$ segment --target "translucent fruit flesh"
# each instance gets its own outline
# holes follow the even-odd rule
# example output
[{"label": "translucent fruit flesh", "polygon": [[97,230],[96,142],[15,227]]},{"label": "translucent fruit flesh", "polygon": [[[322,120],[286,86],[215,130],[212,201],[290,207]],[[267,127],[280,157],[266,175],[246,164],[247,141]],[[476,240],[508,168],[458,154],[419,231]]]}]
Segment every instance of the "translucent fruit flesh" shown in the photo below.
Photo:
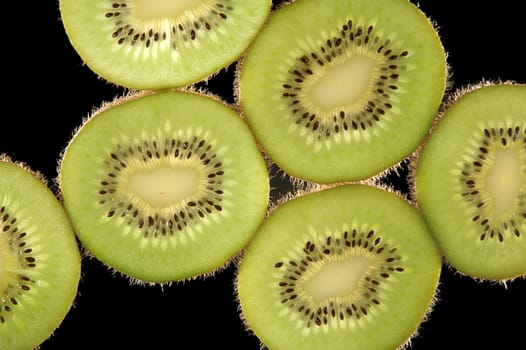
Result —
[{"label": "translucent fruit flesh", "polygon": [[488,86],[476,87],[461,95],[447,110],[425,144],[417,164],[415,186],[418,202],[437,240],[450,264],[460,272],[480,279],[497,280],[506,280],[526,274],[526,173],[526,86],[517,84],[489,84]]},{"label": "translucent fruit flesh", "polygon": [[269,186],[266,165],[251,133],[237,113],[220,102],[205,95],[182,92],[160,92],[129,100],[97,114],[84,124],[67,148],[61,165],[60,180],[65,206],[81,241],[93,255],[114,269],[138,280],[153,282],[166,282],[186,279],[210,273],[228,263],[247,243],[266,214]]},{"label": "translucent fruit flesh", "polygon": [[137,19],[144,21],[167,18],[165,17],[176,17],[189,10],[196,7],[206,1],[200,0],[179,0],[175,1],[157,0],[134,0],[135,10],[134,8],[134,13]]},{"label": "translucent fruit flesh", "polygon": [[100,0],[60,0],[59,5],[62,23],[70,42],[84,63],[99,76],[115,84],[134,89],[157,89],[186,86],[204,79],[237,60],[262,27],[270,11],[271,0],[224,0],[220,1],[202,0],[167,1],[157,0],[129,0],[117,2]]},{"label": "translucent fruit flesh", "polygon": [[427,313],[433,300],[441,268],[441,257],[423,219],[414,207],[395,195],[380,189],[361,185],[347,185],[309,194],[287,202],[271,213],[248,246],[240,264],[237,279],[237,290],[242,313],[247,325],[269,349],[331,349],[335,350],[370,349],[395,349],[409,339]]},{"label": "translucent fruit flesh", "polygon": [[61,323],[70,309],[76,296],[80,276],[81,258],[73,230],[64,210],[55,196],[37,176],[24,166],[13,163],[0,157],[0,349],[32,349],[37,347],[48,338]]},{"label": "translucent fruit flesh", "polygon": [[249,49],[240,70],[239,95],[240,103],[255,134],[270,157],[284,170],[291,175],[319,183],[330,183],[368,178],[397,163],[416,149],[431,126],[440,105],[446,85],[447,69],[444,51],[434,27],[418,8],[404,0],[388,0],[360,1],[332,0],[321,6],[314,0],[305,0],[291,3],[275,12]]}]

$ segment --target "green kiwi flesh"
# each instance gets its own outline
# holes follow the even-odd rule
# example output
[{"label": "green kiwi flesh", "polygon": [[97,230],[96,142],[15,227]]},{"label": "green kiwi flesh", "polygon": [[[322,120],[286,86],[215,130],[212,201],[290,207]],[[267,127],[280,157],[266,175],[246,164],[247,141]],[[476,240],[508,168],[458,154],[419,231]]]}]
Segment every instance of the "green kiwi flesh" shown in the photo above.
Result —
[{"label": "green kiwi flesh", "polygon": [[72,305],[76,296],[80,277],[81,259],[78,245],[70,222],[61,204],[46,184],[41,175],[33,172],[24,164],[12,162],[9,158],[0,155],[0,349],[34,349],[46,340],[62,322]]},{"label": "green kiwi flesh", "polygon": [[526,85],[502,83],[490,83],[461,90],[443,114],[423,147],[416,166],[415,191],[418,203],[448,262],[461,273],[483,280],[506,280],[526,274]]},{"label": "green kiwi flesh", "polygon": [[394,349],[408,341],[428,314],[433,304],[441,270],[441,255],[420,213],[404,199],[383,189],[364,185],[353,184],[326,189],[298,197],[283,204],[271,213],[248,246],[240,263],[237,278],[237,293],[242,315],[248,328],[270,349],[326,349],[337,350]]},{"label": "green kiwi flesh", "polygon": [[67,36],[73,47],[87,66],[100,76],[113,83],[135,89],[152,89],[185,86],[205,78],[238,59],[263,25],[270,11],[271,0],[167,0],[59,0],[61,17]]},{"label": "green kiwi flesh", "polygon": [[166,91],[153,94],[140,94],[119,100],[97,112],[80,128],[66,148],[61,164],[59,177],[65,205],[80,240],[88,252],[114,269],[136,280],[160,283],[187,279],[211,273],[229,263],[249,241],[266,214],[269,191],[268,172],[263,158],[248,127],[235,111],[220,101],[203,94],[178,91]]},{"label": "green kiwi flesh", "polygon": [[444,49],[433,25],[418,8],[406,0],[326,0],[321,7],[318,0],[299,0],[282,7],[275,11],[248,51],[239,72],[239,97],[240,103],[258,139],[274,161],[289,174],[315,182],[328,183],[368,178],[397,163],[415,150],[430,128],[438,110],[446,87],[447,71]]}]

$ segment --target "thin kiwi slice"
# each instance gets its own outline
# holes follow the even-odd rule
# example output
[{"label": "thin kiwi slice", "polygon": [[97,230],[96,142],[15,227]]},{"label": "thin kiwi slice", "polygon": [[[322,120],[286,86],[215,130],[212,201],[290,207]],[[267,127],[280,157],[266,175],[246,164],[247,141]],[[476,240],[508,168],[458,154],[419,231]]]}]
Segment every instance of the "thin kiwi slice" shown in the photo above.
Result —
[{"label": "thin kiwi slice", "polygon": [[0,155],[0,349],[32,349],[37,347],[47,339],[62,322],[69,311],[75,299],[80,278],[81,262],[79,248],[70,222],[60,202],[50,189],[41,174],[33,171],[25,164],[11,161],[6,155]]},{"label": "thin kiwi slice", "polygon": [[406,0],[333,0],[321,2],[316,0],[299,0],[282,7],[273,13],[264,29],[259,34],[239,67],[239,97],[240,103],[258,139],[274,161],[291,175],[313,181],[325,183],[368,178],[397,163],[416,149],[430,128],[441,103],[447,80],[447,67],[443,47],[434,26],[418,8]]},{"label": "thin kiwi slice", "polygon": [[266,214],[269,191],[268,172],[262,155],[248,127],[236,112],[221,102],[207,95],[180,91],[166,91],[153,94],[144,93],[120,99],[96,112],[78,131],[66,148],[61,164],[59,177],[65,205],[80,240],[89,253],[116,270],[136,280],[162,283],[209,274],[230,262],[249,241]]},{"label": "thin kiwi slice", "polygon": [[365,185],[352,184],[323,190],[298,197],[283,204],[270,214],[248,246],[239,266],[237,278],[237,291],[243,317],[248,327],[269,349],[325,349],[338,350],[393,349],[407,342],[415,333],[423,319],[427,316],[434,301],[441,269],[441,257],[422,217],[414,207],[397,195],[382,189]]},{"label": "thin kiwi slice", "polygon": [[184,86],[203,79],[238,59],[263,25],[270,11],[271,0],[119,0],[60,0],[59,4],[62,21],[69,40],[83,61],[96,73],[112,83],[136,89],[152,89]]},{"label": "thin kiwi slice", "polygon": [[506,280],[526,274],[526,85],[492,82],[459,90],[445,109],[418,157],[415,178],[415,194],[419,205],[449,263],[460,272],[484,280]]}]

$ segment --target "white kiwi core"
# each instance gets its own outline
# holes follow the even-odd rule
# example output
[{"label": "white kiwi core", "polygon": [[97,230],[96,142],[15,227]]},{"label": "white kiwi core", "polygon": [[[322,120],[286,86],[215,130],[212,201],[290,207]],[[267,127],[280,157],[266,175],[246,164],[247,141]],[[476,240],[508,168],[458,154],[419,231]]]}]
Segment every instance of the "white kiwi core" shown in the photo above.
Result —
[{"label": "white kiwi core", "polygon": [[519,193],[522,185],[521,166],[520,158],[518,152],[514,149],[500,149],[495,152],[495,157],[494,162],[488,172],[486,180],[486,188],[491,197],[496,216],[500,216],[512,210],[515,200]]},{"label": "white kiwi core", "polygon": [[185,11],[194,8],[203,2],[203,0],[134,0],[135,16],[139,19],[145,21],[170,17],[175,18]]},{"label": "white kiwi core", "polygon": [[173,167],[163,166],[151,170],[139,171],[130,174],[127,184],[126,189],[153,207],[160,208],[165,208],[188,198],[199,191],[200,174],[199,171],[191,167]]},{"label": "white kiwi core", "polygon": [[306,281],[304,287],[305,291],[311,295],[315,301],[320,302],[328,299],[332,297],[343,297],[352,293],[359,285],[361,278],[369,268],[372,262],[371,260],[363,256],[356,255],[348,257],[342,260],[329,262],[325,264],[312,276]]},{"label": "white kiwi core", "polygon": [[320,108],[326,110],[339,106],[355,103],[365,94],[368,89],[374,71],[375,61],[367,56],[359,55],[353,55],[344,62],[329,67],[316,83],[312,87],[310,91],[310,96],[313,102]]}]

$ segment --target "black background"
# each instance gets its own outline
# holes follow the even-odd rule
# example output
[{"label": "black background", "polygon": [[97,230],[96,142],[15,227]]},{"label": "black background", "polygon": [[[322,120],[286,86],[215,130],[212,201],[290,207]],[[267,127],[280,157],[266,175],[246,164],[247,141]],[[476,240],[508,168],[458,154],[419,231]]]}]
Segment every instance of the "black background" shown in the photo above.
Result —
[{"label": "black background", "polygon": [[[212,277],[162,287],[130,285],[128,278],[113,273],[94,259],[85,259],[78,297],[74,306],[54,335],[42,345],[41,349],[125,348],[147,342],[149,348],[199,349],[224,348],[258,349],[259,343],[256,337],[244,329],[235,299],[234,288],[235,270],[234,265]],[[58,4],[53,0],[6,4],[5,18],[14,17],[20,21],[16,26],[3,24],[2,53],[4,71],[2,75],[4,110],[0,119],[0,151],[42,173],[49,179],[56,177],[57,161],[74,130],[95,107],[122,94],[125,90],[107,83],[97,77],[85,66],[69,44],[59,19]],[[440,1],[421,0],[420,7],[438,26],[452,72],[453,89],[479,82],[483,79],[526,82],[525,29],[521,2],[509,0],[493,2],[444,0]],[[419,336],[412,341],[411,349],[432,349],[459,348],[461,344],[480,349],[499,348],[521,348],[526,330],[526,279],[516,280],[504,286],[488,282],[480,283],[456,273],[445,266],[441,279],[439,299],[428,321],[422,325]],[[235,66],[231,65],[204,86],[232,102],[231,82]]]}]

